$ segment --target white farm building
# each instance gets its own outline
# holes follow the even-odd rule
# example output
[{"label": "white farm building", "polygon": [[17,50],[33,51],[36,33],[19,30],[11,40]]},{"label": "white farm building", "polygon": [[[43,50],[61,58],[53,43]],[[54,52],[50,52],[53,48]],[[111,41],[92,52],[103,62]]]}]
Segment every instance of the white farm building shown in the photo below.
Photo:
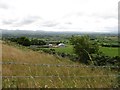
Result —
[{"label": "white farm building", "polygon": [[57,47],[65,47],[65,44],[61,43],[57,45],[59,46]]}]

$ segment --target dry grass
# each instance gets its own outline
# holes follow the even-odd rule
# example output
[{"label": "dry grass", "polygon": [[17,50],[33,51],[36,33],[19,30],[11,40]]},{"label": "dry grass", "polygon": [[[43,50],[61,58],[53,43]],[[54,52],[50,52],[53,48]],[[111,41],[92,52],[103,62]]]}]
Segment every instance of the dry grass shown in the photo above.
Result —
[{"label": "dry grass", "polygon": [[2,57],[3,61],[11,61],[20,62],[35,63],[45,63],[43,64],[47,63],[52,64],[56,64],[60,63],[60,64],[65,63],[69,63],[69,64],[73,62],[69,60],[65,60],[65,62],[61,61],[65,59],[61,58],[63,59],[58,58],[58,60],[55,56],[51,55],[41,52],[37,52],[27,49],[22,48],[22,49],[15,48],[14,46],[10,46],[3,44],[2,47],[3,52],[2,53]]},{"label": "dry grass", "polygon": [[[104,88],[102,87],[108,88],[113,87],[116,82],[116,78],[107,76],[108,77],[89,77],[91,78],[83,77],[75,77],[78,76],[86,76],[105,75],[109,75],[114,74],[116,73],[112,71],[108,68],[105,69],[101,68],[82,68],[64,67],[48,67],[42,66],[44,67],[38,66],[20,65],[13,65],[9,64],[7,65],[3,65],[3,76],[31,76],[31,78],[4,78],[3,81],[3,87],[10,88],[8,87],[13,87],[15,88],[20,87],[39,88]],[[66,59],[62,58],[56,58],[55,56],[44,53],[37,52],[27,49],[23,49],[25,48],[18,49],[17,47],[8,45],[7,44],[3,44],[2,47],[2,56],[3,62],[13,61],[16,62],[25,62],[33,64],[55,64],[62,64],[69,65],[67,64],[75,65],[79,65],[83,66],[82,64],[76,63]],[[49,77],[35,78],[32,76],[52,76],[50,75],[59,76],[57,77]],[[74,77],[62,77],[60,76],[76,76]]]}]

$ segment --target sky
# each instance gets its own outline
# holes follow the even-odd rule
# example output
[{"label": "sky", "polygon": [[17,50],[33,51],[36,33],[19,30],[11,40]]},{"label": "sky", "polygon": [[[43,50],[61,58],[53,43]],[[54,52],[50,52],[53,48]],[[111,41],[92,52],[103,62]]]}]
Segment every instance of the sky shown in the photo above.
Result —
[{"label": "sky", "polygon": [[17,30],[36,30],[55,31],[71,31],[90,32],[117,32],[118,30],[118,1],[120,0],[0,0],[0,29]]}]

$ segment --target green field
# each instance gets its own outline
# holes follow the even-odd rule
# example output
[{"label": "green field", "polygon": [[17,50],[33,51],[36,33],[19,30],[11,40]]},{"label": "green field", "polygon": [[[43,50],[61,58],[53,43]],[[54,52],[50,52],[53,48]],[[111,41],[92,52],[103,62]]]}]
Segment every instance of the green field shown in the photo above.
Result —
[{"label": "green field", "polygon": [[71,45],[67,45],[66,47],[62,47],[54,48],[41,48],[44,49],[50,49],[48,50],[52,49],[55,49],[55,52],[65,53],[72,54],[74,53],[73,48],[73,46]]},{"label": "green field", "polygon": [[[100,47],[100,51],[101,51],[106,55],[113,57],[114,56],[119,56],[118,52],[118,48],[108,47]],[[119,47],[119,49],[120,49],[120,48]]]},{"label": "green field", "polygon": [[[118,48],[110,47],[100,47],[100,49],[99,47],[100,51],[104,53],[105,55],[113,57],[114,56],[119,56],[118,52]],[[67,45],[66,47],[56,48],[42,48],[45,49],[55,49],[56,52],[64,53],[73,54],[74,53],[73,46],[71,45]]]},{"label": "green field", "polygon": [[63,53],[73,54],[74,53],[73,48],[73,46],[71,45],[67,45],[69,46],[58,48],[54,48],[56,52],[61,52],[59,53],[65,52]]}]

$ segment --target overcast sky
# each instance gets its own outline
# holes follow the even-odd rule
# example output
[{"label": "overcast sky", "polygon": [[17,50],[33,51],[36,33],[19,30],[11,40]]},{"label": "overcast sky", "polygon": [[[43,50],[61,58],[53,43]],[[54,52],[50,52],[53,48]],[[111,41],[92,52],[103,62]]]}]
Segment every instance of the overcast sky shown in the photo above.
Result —
[{"label": "overcast sky", "polygon": [[72,31],[97,32],[109,32],[113,31],[116,32],[118,27],[118,1],[120,0],[0,0],[0,29],[12,29],[14,30],[18,29],[27,30],[37,30],[56,31]]}]

